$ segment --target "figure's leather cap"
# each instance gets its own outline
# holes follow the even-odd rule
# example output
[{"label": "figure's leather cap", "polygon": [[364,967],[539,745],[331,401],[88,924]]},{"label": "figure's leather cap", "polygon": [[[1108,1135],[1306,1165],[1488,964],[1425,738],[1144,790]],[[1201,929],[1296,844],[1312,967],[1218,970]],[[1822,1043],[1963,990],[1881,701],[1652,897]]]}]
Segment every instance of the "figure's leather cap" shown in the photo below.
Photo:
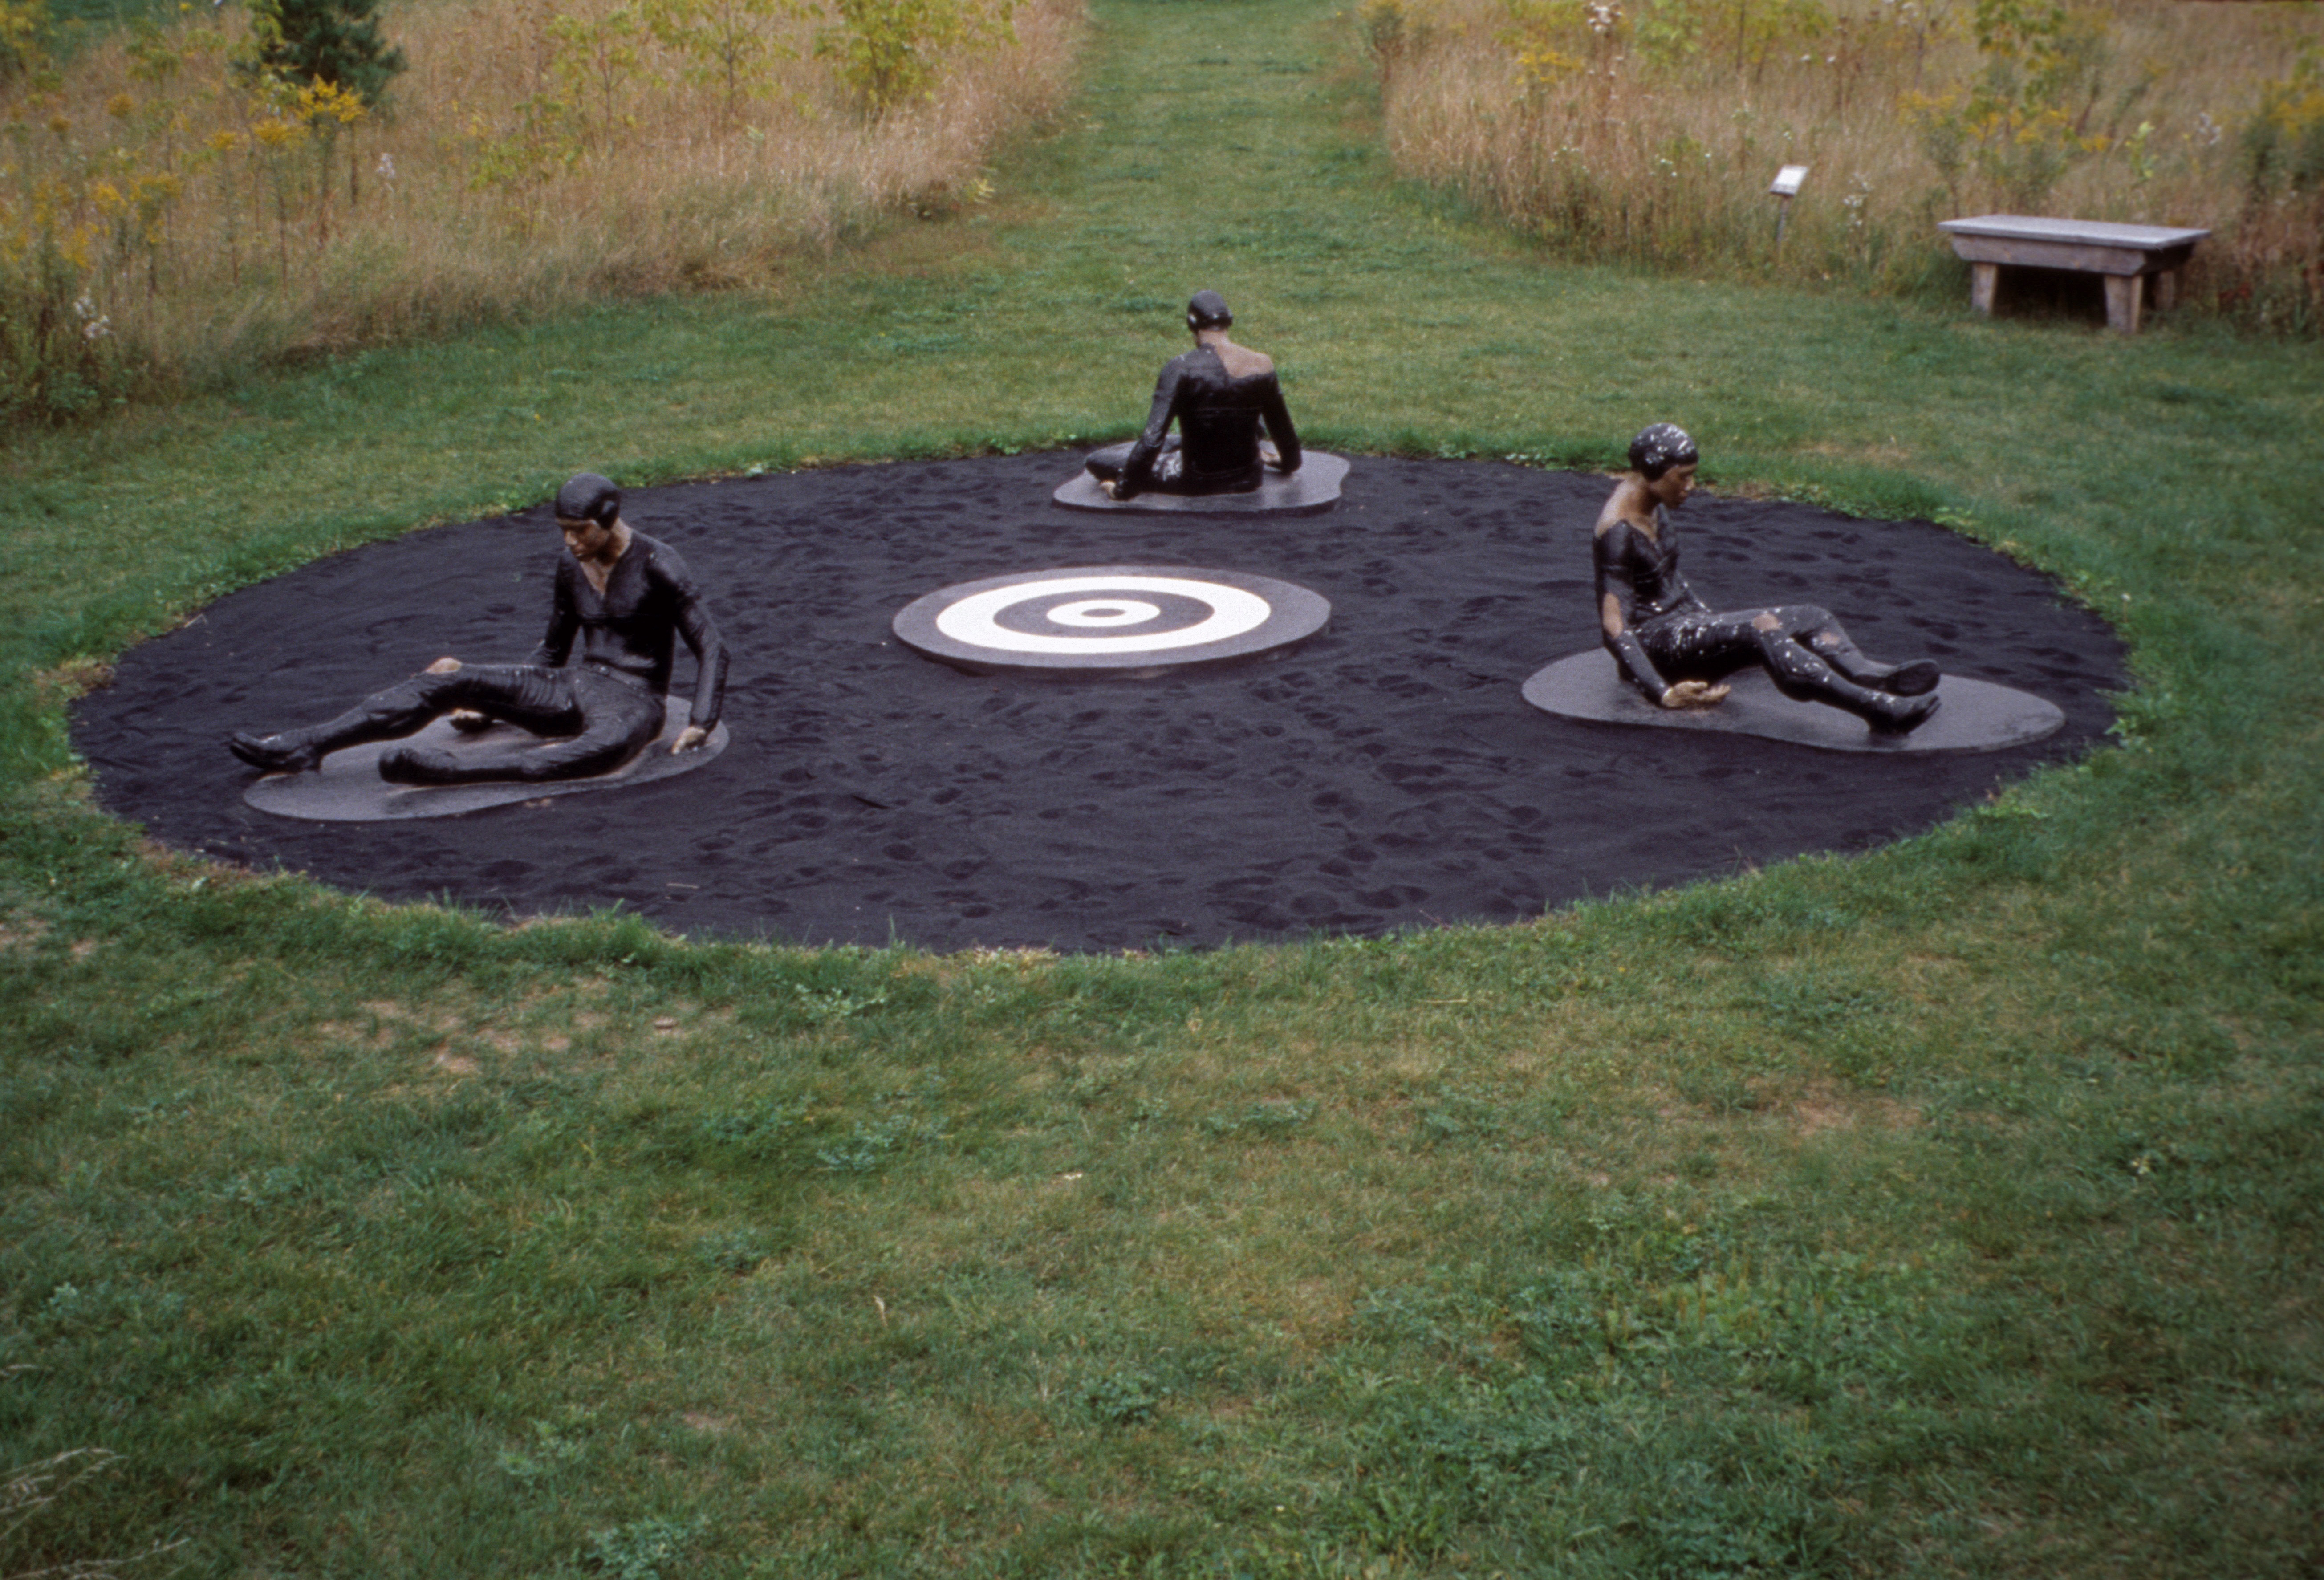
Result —
[{"label": "figure's leather cap", "polygon": [[1651,425],[1634,437],[1628,452],[1630,467],[1643,475],[1651,483],[1674,467],[1699,463],[1699,454],[1695,443],[1684,430],[1666,421]]},{"label": "figure's leather cap", "polygon": [[555,502],[554,512],[559,521],[589,521],[608,526],[619,517],[622,497],[619,488],[607,478],[593,473],[576,474],[559,491]]}]

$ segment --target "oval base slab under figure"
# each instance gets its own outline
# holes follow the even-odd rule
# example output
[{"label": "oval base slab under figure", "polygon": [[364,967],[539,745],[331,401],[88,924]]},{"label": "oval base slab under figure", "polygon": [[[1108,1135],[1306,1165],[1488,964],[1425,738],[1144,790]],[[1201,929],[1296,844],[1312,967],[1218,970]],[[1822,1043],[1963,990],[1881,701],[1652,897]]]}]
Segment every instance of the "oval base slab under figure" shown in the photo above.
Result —
[{"label": "oval base slab under figure", "polygon": [[678,753],[672,748],[690,725],[687,700],[673,697],[665,700],[663,729],[646,748],[611,770],[587,776],[530,781],[503,779],[414,785],[395,783],[379,772],[380,756],[401,744],[440,753],[456,760],[466,753],[522,750],[536,739],[518,726],[489,723],[480,731],[456,726],[449,718],[436,720],[406,742],[363,744],[332,754],[314,772],[272,772],[250,784],[243,794],[247,805],[273,816],[318,822],[381,822],[454,817],[493,808],[604,790],[640,786],[691,772],[716,759],[730,743],[727,726],[719,724],[696,748]]},{"label": "oval base slab under figure", "polygon": [[1907,734],[1869,730],[1844,712],[1784,697],[1764,674],[1747,671],[1732,677],[1730,693],[1715,707],[1665,708],[1646,702],[1625,679],[1610,654],[1597,648],[1563,658],[1530,676],[1522,688],[1525,702],[1551,715],[1589,722],[1755,736],[1839,752],[1926,753],[1992,751],[2029,744],[2046,738],[2065,725],[2065,713],[2045,699],[2017,689],[1963,677],[1944,676],[1934,693],[1944,701],[1936,716]]},{"label": "oval base slab under figure", "polygon": [[1086,457],[1083,476],[1059,487],[1052,498],[1067,506],[1104,510],[1167,500],[1156,508],[1182,510],[1314,511],[1335,500],[1345,463],[1299,485],[1307,461],[1281,393],[1274,363],[1267,356],[1234,343],[1229,334],[1233,316],[1218,292],[1204,290],[1190,299],[1185,319],[1196,346],[1167,364],[1159,374],[1145,427],[1135,440],[1102,448]]},{"label": "oval base slab under figure", "polygon": [[1697,596],[1678,571],[1679,549],[1667,513],[1683,504],[1694,488],[1699,456],[1692,439],[1672,423],[1656,423],[1637,434],[1628,449],[1632,472],[1619,482],[1601,510],[1593,531],[1592,557],[1602,644],[1629,683],[1648,704],[1668,710],[1716,707],[1730,694],[1728,678],[1757,667],[1786,698],[1835,707],[1858,717],[1875,734],[1904,735],[1923,725],[1942,706],[1938,666],[1924,660],[1886,664],[1862,653],[1831,612],[1812,605],[1783,605],[1720,612]]},{"label": "oval base slab under figure", "polygon": [[[1100,480],[1086,468],[1056,487],[1052,503],[1070,509],[1105,513],[1236,515],[1315,515],[1330,511],[1340,499],[1351,464],[1340,455],[1307,450],[1298,471],[1288,475],[1268,471],[1257,488],[1249,492],[1198,494],[1145,492],[1120,500],[1106,494]],[[1093,459],[1128,453],[1127,442],[1094,453]]]}]

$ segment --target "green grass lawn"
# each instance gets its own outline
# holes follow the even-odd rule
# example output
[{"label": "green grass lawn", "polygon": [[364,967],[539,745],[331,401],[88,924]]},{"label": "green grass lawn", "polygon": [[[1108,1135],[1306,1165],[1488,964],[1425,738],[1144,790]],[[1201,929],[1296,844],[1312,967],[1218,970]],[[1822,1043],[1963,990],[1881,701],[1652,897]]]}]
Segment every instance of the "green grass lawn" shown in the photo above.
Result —
[{"label": "green grass lawn", "polygon": [[[2171,323],[2124,342],[2083,323],[1547,266],[1442,202],[1390,183],[1326,7],[1104,0],[1076,112],[1010,156],[989,206],[867,238],[766,294],[653,302],[328,361],[0,451],[0,1469],[91,1451],[0,1491],[0,1576],[171,1548],[125,1575],[2308,1575],[2324,1563],[2319,1261],[2324,810],[2324,368],[2316,351]],[[2133,644],[2118,744],[1889,849],[1582,907],[1524,927],[1134,958],[788,950],[685,942],[619,917],[505,929],[175,857],[92,809],[63,709],[113,654],[231,587],[357,541],[538,500],[582,466],[637,483],[755,467],[1044,446],[1129,432],[1190,290],[1209,285],[1283,366],[1304,436],[1326,448],[1607,464],[1647,420],[1679,420],[1703,442],[1711,485],[1942,519],[2052,572]]]}]

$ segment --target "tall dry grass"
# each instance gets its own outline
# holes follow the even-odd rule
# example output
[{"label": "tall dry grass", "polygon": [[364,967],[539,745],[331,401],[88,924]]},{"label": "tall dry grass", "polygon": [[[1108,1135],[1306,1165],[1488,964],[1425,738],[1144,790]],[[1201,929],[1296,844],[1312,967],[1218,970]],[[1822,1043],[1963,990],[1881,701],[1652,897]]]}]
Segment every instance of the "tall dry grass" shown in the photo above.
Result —
[{"label": "tall dry grass", "polygon": [[477,5],[405,5],[386,13],[385,32],[410,62],[377,109],[325,89],[262,82],[242,68],[248,26],[237,5],[193,7],[174,27],[115,40],[49,72],[0,86],[0,308],[17,370],[14,416],[65,415],[141,377],[201,376],[291,350],[358,343],[601,296],[747,283],[876,215],[973,203],[986,191],[980,171],[998,141],[1061,101],[1082,23],[1082,0],[1021,0],[1006,13],[967,0],[982,16],[935,65],[932,90],[873,113],[844,77],[844,57],[817,58],[816,41],[842,37],[834,14],[778,4],[692,5],[687,15],[727,18],[724,37],[658,38],[641,11],[607,0],[486,0]]},{"label": "tall dry grass", "polygon": [[[1370,0],[1357,14],[1382,88],[1387,138],[1400,172],[1464,194],[1570,255],[1856,282],[1877,290],[1957,288],[1959,273],[1935,222],[1994,210],[2211,228],[2188,279],[2190,304],[2277,328],[2315,331],[2324,315],[2324,9],[2312,5],[2200,5],[2144,0],[2069,8],[2034,0]],[[1812,167],[1778,248],[1771,176],[1785,162]]]}]

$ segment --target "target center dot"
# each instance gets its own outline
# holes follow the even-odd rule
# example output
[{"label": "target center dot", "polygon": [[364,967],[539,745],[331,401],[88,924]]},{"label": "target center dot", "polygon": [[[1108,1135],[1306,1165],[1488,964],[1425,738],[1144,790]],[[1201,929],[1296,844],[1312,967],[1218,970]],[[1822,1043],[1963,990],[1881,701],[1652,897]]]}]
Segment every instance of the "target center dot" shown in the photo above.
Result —
[{"label": "target center dot", "polygon": [[1052,624],[1082,628],[1119,626],[1140,623],[1159,617],[1161,610],[1153,604],[1130,599],[1096,599],[1060,605],[1047,610],[1047,617]]}]

